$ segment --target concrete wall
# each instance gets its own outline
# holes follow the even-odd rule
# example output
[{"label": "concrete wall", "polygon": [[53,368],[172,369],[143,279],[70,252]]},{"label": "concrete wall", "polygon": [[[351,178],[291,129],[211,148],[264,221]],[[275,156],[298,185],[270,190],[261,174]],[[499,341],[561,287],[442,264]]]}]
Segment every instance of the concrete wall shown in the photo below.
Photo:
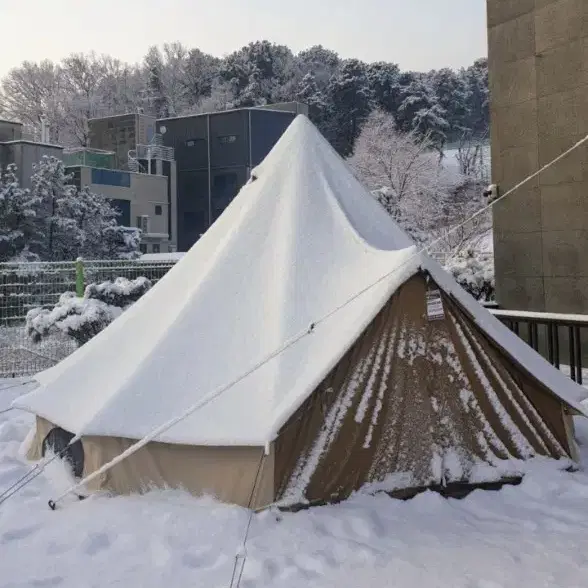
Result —
[{"label": "concrete wall", "polygon": [[[151,175],[129,172],[121,172],[130,175],[130,187],[92,183],[92,168],[86,167],[80,167],[80,180],[81,186],[89,186],[93,192],[102,194],[108,198],[119,200],[130,200],[130,222],[132,226],[138,226],[137,217],[144,215],[148,215],[150,219],[150,227],[149,234],[143,236],[143,242],[148,244],[147,251],[151,253],[153,244],[159,244],[162,252],[167,252],[170,244],[168,237],[168,217],[169,213],[168,194],[168,180],[166,176]],[[161,207],[161,215],[156,215],[156,207]]]},{"label": "concrete wall", "polygon": [[39,163],[43,156],[50,156],[62,159],[63,153],[63,148],[59,146],[23,141],[14,141],[0,144],[0,150],[3,152],[0,158],[4,166],[10,163],[16,164],[18,171],[18,178],[21,186],[27,188],[31,188],[31,176],[33,172],[33,165]]},{"label": "concrete wall", "polygon": [[[491,102],[492,178],[504,192],[569,148],[588,133],[588,0],[487,0],[489,36],[489,59]],[[496,205],[494,210],[495,254],[498,303],[506,308],[558,312],[588,313],[588,147],[584,146],[506,200]]]}]

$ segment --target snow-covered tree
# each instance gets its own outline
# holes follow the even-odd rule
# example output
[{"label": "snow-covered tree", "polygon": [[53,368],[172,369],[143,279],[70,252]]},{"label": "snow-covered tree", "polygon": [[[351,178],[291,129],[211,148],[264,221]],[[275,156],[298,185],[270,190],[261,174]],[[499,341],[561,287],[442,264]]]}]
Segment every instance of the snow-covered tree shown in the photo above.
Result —
[{"label": "snow-covered tree", "polygon": [[51,142],[58,143],[65,137],[63,132],[65,116],[65,92],[60,68],[47,59],[37,64],[26,60],[20,67],[14,68],[4,77],[1,84],[0,101],[0,110],[5,118],[21,121],[29,131],[38,131],[42,117],[45,117],[48,123]]},{"label": "snow-covered tree", "polygon": [[73,236],[70,232],[71,224],[60,217],[64,204],[71,201],[76,195],[76,187],[71,184],[72,176],[67,174],[63,162],[55,157],[44,156],[39,164],[33,164],[33,174],[31,178],[31,193],[38,210],[36,226],[37,243],[35,251],[41,259],[49,261],[58,261],[69,258],[66,253],[69,249],[72,241],[77,242],[77,230]]},{"label": "snow-covered tree", "polygon": [[323,90],[321,90],[313,73],[307,73],[302,79],[296,89],[294,99],[308,106],[310,118],[323,134],[328,137],[332,135],[332,130],[328,128],[330,121],[332,111],[331,104],[328,97]]},{"label": "snow-covered tree", "polygon": [[65,260],[72,260],[81,257],[88,259],[112,259],[137,256],[140,238],[140,229],[119,226],[117,222],[118,212],[103,194],[94,193],[86,186],[78,191],[66,191],[62,198],[58,199],[56,221],[61,237],[59,241],[60,245],[58,256]]},{"label": "snow-covered tree", "polygon": [[469,248],[475,249],[478,243],[491,229],[491,217],[486,213],[470,218],[484,206],[482,193],[474,178],[467,177],[447,168],[436,154],[436,148],[426,135],[423,139],[414,131],[403,133],[398,129],[392,116],[380,111],[374,111],[368,118],[356,143],[354,152],[349,162],[357,176],[375,196],[397,222],[418,244],[425,246],[435,242],[435,251],[454,255]]},{"label": "snow-covered tree", "polygon": [[401,87],[399,81],[400,70],[396,64],[383,62],[377,62],[369,65],[366,72],[367,79],[372,95],[373,102],[375,107],[396,116],[397,111],[399,107],[399,96]]},{"label": "snow-covered tree", "polygon": [[423,76],[416,76],[409,84],[401,88],[399,98],[399,105],[396,118],[400,130],[406,133],[414,131],[420,138],[426,138],[437,149],[441,151],[446,142],[449,125],[446,119],[446,112],[440,105],[432,87]]},{"label": "snow-covered tree", "polygon": [[325,48],[321,45],[317,45],[300,52],[296,57],[302,76],[303,77],[310,73],[313,77],[318,89],[324,92],[328,85],[331,78],[335,73],[341,62],[341,60],[336,52]]},{"label": "snow-covered tree", "polygon": [[92,193],[87,186],[78,191],[71,183],[72,177],[66,173],[63,162],[57,158],[45,156],[40,163],[34,166],[31,194],[38,211],[35,227],[37,244],[34,250],[43,260],[54,261],[73,260],[80,256],[90,259],[107,259],[137,256],[140,237],[140,230],[122,227],[117,224],[118,212],[104,195]]},{"label": "snow-covered tree", "polygon": [[145,69],[147,92],[147,98],[150,109],[156,117],[163,118],[169,116],[169,107],[163,79],[164,75],[164,68],[163,57],[160,50],[155,46],[151,46],[145,58]]},{"label": "snow-covered tree", "polygon": [[328,87],[328,94],[331,104],[331,128],[336,130],[336,135],[330,138],[336,149],[344,156],[348,156],[353,150],[354,143],[358,136],[362,125],[370,113],[372,98],[366,74],[366,65],[358,60],[346,60],[331,78]]},{"label": "snow-covered tree", "polygon": [[222,80],[215,79],[212,83],[210,95],[202,97],[192,109],[194,113],[202,113],[223,111],[235,107],[235,95],[233,90],[231,84]]},{"label": "snow-covered tree", "polygon": [[17,170],[15,164],[10,164],[3,173],[0,167],[0,263],[16,259],[36,259],[28,248],[35,243],[35,223],[37,215],[37,207],[29,191],[20,187],[16,174]]},{"label": "snow-covered tree", "polygon": [[429,73],[429,78],[433,89],[438,101],[439,105],[445,113],[445,117],[448,123],[447,132],[449,138],[454,139],[462,135],[467,130],[467,88],[463,77],[453,70],[447,68]]},{"label": "snow-covered tree", "polygon": [[73,54],[63,60],[60,66],[60,75],[64,93],[64,127],[70,137],[70,141],[82,146],[89,146],[89,136],[88,119],[100,116],[104,112],[103,103],[103,84],[105,80],[106,72],[104,64],[93,52],[87,55],[81,54]]},{"label": "snow-covered tree", "polygon": [[187,56],[184,71],[185,77],[186,97],[192,109],[204,99],[211,96],[215,82],[218,77],[218,71],[220,60],[197,49],[191,49]]},{"label": "snow-covered tree", "polygon": [[486,58],[475,61],[473,65],[462,71],[462,75],[466,89],[466,114],[467,128],[470,129],[475,136],[481,136],[487,134],[489,123],[489,99],[488,76],[488,63]]},{"label": "snow-covered tree", "polygon": [[267,40],[252,43],[229,55],[221,63],[219,69],[220,77],[231,86],[234,96],[234,106],[253,106],[271,103],[280,92],[280,87],[288,81],[288,74],[293,71],[294,56],[288,47],[271,43]]},{"label": "snow-covered tree", "polygon": [[0,84],[0,116],[24,122],[26,131],[39,135],[41,116],[48,121],[51,141],[68,146],[88,145],[88,118],[126,113],[141,109],[159,117],[172,116],[282,101],[301,100],[310,104],[313,120],[323,133],[342,154],[350,154],[363,122],[374,107],[394,115],[399,129],[406,133],[414,131],[422,138],[427,135],[440,151],[446,140],[455,141],[465,130],[477,138],[487,131],[489,118],[488,105],[488,61],[483,59],[458,72],[447,69],[427,73],[403,72],[393,63],[381,62],[366,64],[354,59],[342,60],[337,53],[319,45],[306,49],[294,56],[286,46],[258,40],[222,58],[217,58],[177,42],[150,48],[141,64],[127,64],[108,56],[73,54],[57,63],[46,60],[39,63],[26,62],[10,71]]},{"label": "snow-covered tree", "polygon": [[349,161],[357,176],[374,194],[396,221],[420,244],[430,241],[435,232],[444,209],[448,195],[447,179],[437,157],[434,152],[434,146],[428,137],[421,138],[415,131],[404,133],[399,130],[392,116],[379,110],[372,112],[363,127],[355,146],[354,152]]}]

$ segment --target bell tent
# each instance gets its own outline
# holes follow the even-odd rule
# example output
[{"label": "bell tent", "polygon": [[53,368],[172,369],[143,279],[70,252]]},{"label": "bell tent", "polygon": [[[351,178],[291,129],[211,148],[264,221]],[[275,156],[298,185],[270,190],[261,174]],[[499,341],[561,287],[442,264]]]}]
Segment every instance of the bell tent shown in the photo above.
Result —
[{"label": "bell tent", "polygon": [[359,490],[382,490],[406,497],[425,488],[458,489],[519,478],[528,459],[552,458],[558,467],[568,468],[576,457],[571,416],[582,414],[583,390],[550,365],[469,296],[432,260],[421,253],[363,186],[307,118],[298,116],[221,217],[153,289],[96,337],[54,367],[37,375],[38,388],[15,401],[15,406],[36,414],[36,430],[27,455],[38,460],[51,440],[78,438],[67,450],[79,475],[95,472],[165,422],[186,413],[200,399],[231,381],[236,383],[91,482],[90,490],[104,489],[119,493],[139,492],[152,487],[181,487],[195,494],[207,493],[227,502],[259,508],[270,503],[294,504],[342,499]]}]

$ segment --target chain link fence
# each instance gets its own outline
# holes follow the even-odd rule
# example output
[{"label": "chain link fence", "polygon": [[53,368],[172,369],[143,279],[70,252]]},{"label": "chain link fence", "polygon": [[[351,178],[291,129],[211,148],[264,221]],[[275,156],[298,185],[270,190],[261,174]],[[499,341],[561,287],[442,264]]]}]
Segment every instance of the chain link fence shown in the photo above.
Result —
[{"label": "chain link fence", "polygon": [[111,261],[0,263],[0,378],[6,378],[32,375],[50,367],[74,351],[77,345],[66,335],[56,334],[38,343],[32,341],[26,332],[26,316],[31,309],[42,307],[51,308],[58,302],[61,295],[66,292],[81,292],[87,284],[98,283],[122,277],[132,280],[141,277],[146,277],[154,284],[166,274],[176,262],[172,260],[158,261],[119,260]]}]

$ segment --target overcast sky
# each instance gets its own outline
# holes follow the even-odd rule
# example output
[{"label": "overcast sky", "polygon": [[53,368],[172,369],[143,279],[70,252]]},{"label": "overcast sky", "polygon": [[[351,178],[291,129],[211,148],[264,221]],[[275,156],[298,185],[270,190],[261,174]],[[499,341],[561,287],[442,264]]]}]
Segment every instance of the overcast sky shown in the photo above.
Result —
[{"label": "overcast sky", "polygon": [[319,43],[338,52],[344,57],[357,57],[367,61],[384,60],[399,63],[403,69],[424,70],[449,66],[454,68],[470,64],[473,60],[486,54],[485,0],[0,0],[0,15],[2,48],[0,52],[0,76],[24,60],[60,59],[73,52],[89,52],[106,53],[130,62],[140,61],[150,45],[174,41],[220,56],[235,50],[251,41],[264,39],[288,45],[294,52]]}]

